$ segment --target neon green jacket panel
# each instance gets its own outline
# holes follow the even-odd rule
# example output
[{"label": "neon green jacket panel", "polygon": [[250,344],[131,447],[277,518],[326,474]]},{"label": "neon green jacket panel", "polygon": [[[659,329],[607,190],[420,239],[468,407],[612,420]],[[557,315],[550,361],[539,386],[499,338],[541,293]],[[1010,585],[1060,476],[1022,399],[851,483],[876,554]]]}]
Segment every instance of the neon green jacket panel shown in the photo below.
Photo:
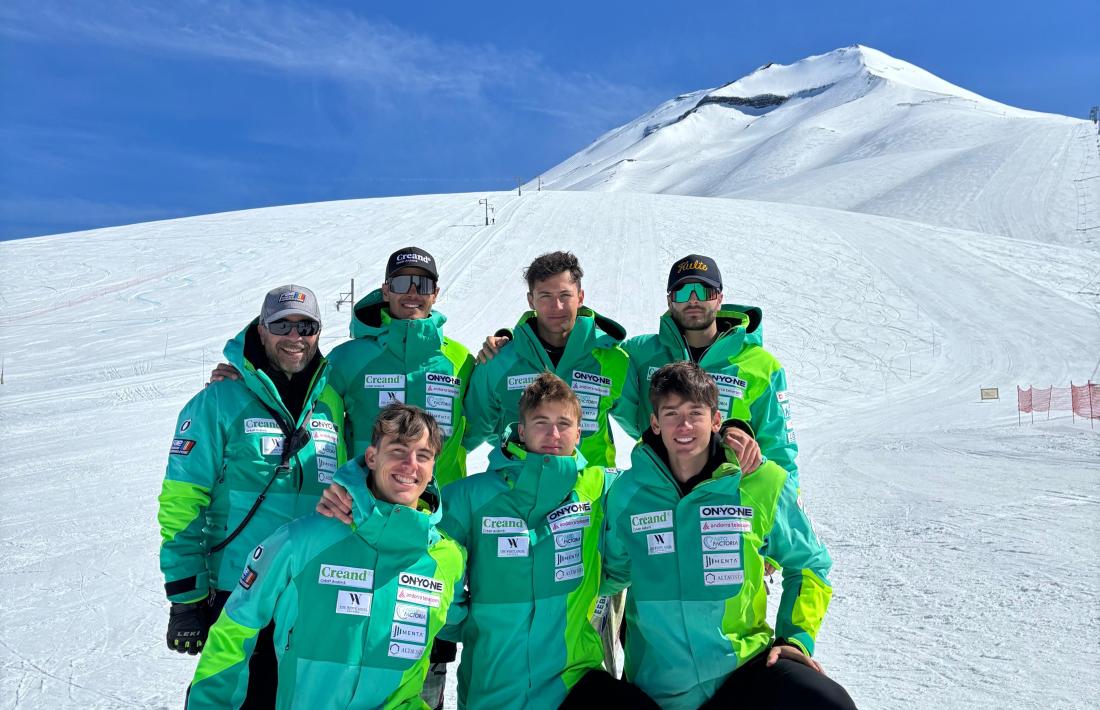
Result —
[{"label": "neon green jacket panel", "polygon": [[[797,444],[790,418],[790,403],[785,372],[781,364],[762,345],[762,312],[758,307],[724,304],[718,314],[720,336],[697,363],[715,379],[719,389],[719,407],[724,419],[737,419],[749,423],[764,456],[778,464],[793,475],[798,487]],[[623,346],[630,356],[630,368],[623,394],[612,413],[630,435],[637,437],[648,428],[652,410],[648,395],[650,381],[657,369],[672,362],[691,359],[688,345],[667,311],[661,318],[659,333],[636,336],[624,342]]]},{"label": "neon green jacket panel", "polygon": [[351,457],[361,456],[370,444],[371,431],[380,408],[392,402],[400,401],[423,408],[435,417],[444,432],[444,446],[436,462],[436,477],[442,486],[465,475],[466,451],[460,446],[467,427],[463,412],[463,401],[475,361],[465,347],[443,335],[444,315],[434,311],[425,319],[401,320],[390,318],[381,290],[376,290],[357,302],[351,324],[353,340],[340,344],[329,355],[332,371],[330,382],[344,399],[346,414],[345,438]]},{"label": "neon green jacket panel", "polygon": [[524,314],[513,331],[513,339],[504,345],[494,359],[475,367],[465,406],[468,422],[464,445],[468,451],[487,441],[495,447],[500,445],[500,436],[507,425],[518,419],[518,403],[523,391],[541,372],[551,371],[569,383],[581,401],[582,411],[580,452],[591,465],[615,467],[615,448],[608,419],[611,408],[620,396],[627,376],[627,356],[620,344],[626,333],[622,326],[583,306],[556,368],[549,359],[535,332],[533,310]]},{"label": "neon green jacket panel", "polygon": [[832,592],[827,577],[832,562],[801,508],[791,476],[771,461],[744,479],[733,461],[719,466],[712,477],[682,497],[667,464],[644,442],[632,454],[632,468],[620,476],[609,493],[602,594],[611,594],[630,586],[626,611],[626,675],[665,708],[696,708],[711,696],[732,671],[765,649],[774,636],[767,620],[766,590],[763,583],[765,556],[783,566],[783,587],[775,633],[811,653]]},{"label": "neon green jacket panel", "polygon": [[419,696],[427,670],[432,642],[443,625],[464,573],[464,549],[435,528],[439,518],[438,490],[432,486],[418,510],[374,499],[364,483],[368,471],[355,461],[340,470],[339,481],[358,480],[352,487],[354,526],[316,515],[305,516],[281,528],[254,550],[228,603],[212,630],[193,679],[188,709],[239,707],[247,688],[249,659],[260,629],[275,621],[275,645],[279,659],[278,708],[427,708]]},{"label": "neon green jacket panel", "polygon": [[601,640],[593,624],[601,566],[600,541],[604,512],[604,493],[613,477],[602,467],[587,467],[582,456],[561,457],[527,453],[512,439],[507,454],[483,474],[470,477],[445,489],[444,518],[439,525],[468,549],[468,609],[460,630],[450,625],[441,636],[463,642],[464,649],[458,673],[459,708],[556,708],[583,674],[602,665]]},{"label": "neon green jacket panel", "polygon": [[230,589],[236,581],[241,563],[257,543],[283,524],[314,509],[322,491],[346,457],[339,427],[343,419],[343,403],[327,383],[328,364],[322,357],[298,421],[292,423],[298,427],[311,410],[308,428],[312,440],[289,461],[289,470],[276,476],[252,519],[226,548],[210,555],[210,551],[240,525],[280,463],[284,436],[268,406],[286,420],[290,417],[269,377],[244,358],[245,339],[257,338],[255,320],[225,346],[224,356],[241,374],[241,380],[212,383],[191,399],[179,415],[159,502],[158,520],[162,538],[160,562],[168,598],[174,602],[192,602],[205,598],[212,589]]}]

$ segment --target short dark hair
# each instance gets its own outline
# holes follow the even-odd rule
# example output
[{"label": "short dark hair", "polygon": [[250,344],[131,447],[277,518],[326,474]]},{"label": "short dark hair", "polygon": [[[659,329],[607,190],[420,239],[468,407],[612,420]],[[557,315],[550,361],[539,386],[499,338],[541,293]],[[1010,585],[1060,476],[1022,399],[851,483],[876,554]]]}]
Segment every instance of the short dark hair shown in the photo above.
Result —
[{"label": "short dark hair", "polygon": [[657,370],[652,377],[649,390],[649,400],[655,414],[660,403],[672,395],[677,395],[686,401],[707,405],[715,412],[718,407],[718,392],[717,385],[713,378],[692,361],[677,361],[664,366]]},{"label": "short dark hair", "polygon": [[403,442],[416,441],[427,431],[430,446],[437,457],[442,449],[442,435],[438,424],[432,416],[420,408],[402,403],[394,403],[386,406],[379,413],[372,428],[371,445],[375,447],[379,446],[384,436],[393,437]]},{"label": "short dark hair", "polygon": [[544,371],[532,382],[525,389],[521,396],[519,403],[520,422],[525,423],[527,414],[546,402],[564,402],[570,405],[579,424],[582,417],[582,411],[580,403],[576,395],[566,382],[556,375],[548,371]]},{"label": "short dark hair", "polygon": [[529,291],[533,293],[535,283],[564,272],[568,272],[573,282],[580,288],[583,271],[576,256],[572,252],[556,251],[538,256],[523,272],[523,276],[527,282]]}]

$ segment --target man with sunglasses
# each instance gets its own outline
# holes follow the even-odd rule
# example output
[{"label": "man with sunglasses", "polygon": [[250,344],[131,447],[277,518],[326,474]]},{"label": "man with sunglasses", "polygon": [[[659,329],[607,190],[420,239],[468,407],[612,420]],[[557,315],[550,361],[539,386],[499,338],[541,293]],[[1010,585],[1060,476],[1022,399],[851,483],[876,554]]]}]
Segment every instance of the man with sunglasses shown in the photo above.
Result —
[{"label": "man with sunglasses", "polygon": [[717,382],[725,439],[737,455],[743,471],[752,472],[760,463],[760,454],[787,470],[798,488],[798,472],[796,464],[797,444],[790,422],[790,405],[785,372],[778,360],[762,347],[761,308],[722,303],[723,278],[715,261],[706,255],[690,254],[673,263],[667,282],[668,311],[660,318],[659,333],[632,337],[622,344],[630,356],[630,370],[614,415],[628,433],[638,437],[648,428],[652,409],[648,395],[650,379],[659,368],[674,361],[694,361]]},{"label": "man with sunglasses", "polygon": [[374,420],[383,407],[394,402],[401,402],[423,408],[438,422],[445,438],[435,466],[435,477],[440,487],[465,476],[466,451],[461,445],[465,427],[462,404],[474,362],[468,350],[461,344],[443,335],[444,315],[432,309],[439,293],[437,262],[427,251],[411,245],[396,251],[388,258],[383,285],[355,303],[351,324],[352,340],[335,347],[328,356],[332,366],[331,384],[343,398],[346,412],[345,439],[352,457],[361,456],[369,446]]},{"label": "man with sunglasses", "polygon": [[[224,355],[240,376],[215,382],[196,394],[179,415],[159,503],[158,519],[162,536],[160,563],[171,608],[167,639],[169,649],[193,655],[202,651],[209,629],[240,577],[242,567],[259,542],[290,521],[313,510],[323,489],[346,459],[340,428],[345,415],[341,398],[328,383],[329,365],[317,350],[322,321],[314,293],[303,287],[289,284],[267,292],[259,316],[225,346]],[[270,625],[260,632],[251,661],[246,707],[274,707],[277,661],[272,641],[274,629]]]}]

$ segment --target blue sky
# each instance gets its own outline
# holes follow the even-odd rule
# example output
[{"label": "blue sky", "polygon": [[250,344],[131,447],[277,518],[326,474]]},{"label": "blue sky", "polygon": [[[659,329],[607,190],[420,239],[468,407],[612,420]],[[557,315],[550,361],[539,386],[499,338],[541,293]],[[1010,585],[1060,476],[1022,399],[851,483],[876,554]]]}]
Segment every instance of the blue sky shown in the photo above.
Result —
[{"label": "blue sky", "polygon": [[261,206],[374,196],[507,189],[518,175],[529,180],[601,135],[679,93],[721,85],[771,61],[785,63],[855,43],[869,45],[989,98],[1030,109],[1084,117],[1100,99],[1100,3],[1090,0],[1040,2],[876,2],[816,3],[680,2],[445,3],[192,1],[156,2],[5,0],[0,6],[0,238],[28,236]]}]

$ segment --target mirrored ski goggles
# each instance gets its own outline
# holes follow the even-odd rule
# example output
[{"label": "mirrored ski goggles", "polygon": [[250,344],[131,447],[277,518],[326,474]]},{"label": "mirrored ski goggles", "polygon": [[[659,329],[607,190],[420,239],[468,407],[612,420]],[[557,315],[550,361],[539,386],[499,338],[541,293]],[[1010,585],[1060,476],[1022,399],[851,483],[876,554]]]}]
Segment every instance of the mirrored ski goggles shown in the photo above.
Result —
[{"label": "mirrored ski goggles", "polygon": [[272,335],[283,336],[289,334],[292,330],[296,329],[299,336],[304,337],[314,336],[320,332],[321,326],[317,321],[310,320],[292,321],[285,319],[279,319],[266,324],[267,329]]},{"label": "mirrored ski goggles", "polygon": [[436,290],[436,280],[430,276],[418,275],[409,275],[407,274],[390,277],[387,282],[390,291],[396,293],[405,294],[415,287],[418,294],[425,295],[433,294]]},{"label": "mirrored ski goggles", "polygon": [[687,283],[669,293],[674,303],[687,303],[693,293],[699,301],[708,301],[713,300],[719,297],[721,293],[719,289],[699,283]]}]

